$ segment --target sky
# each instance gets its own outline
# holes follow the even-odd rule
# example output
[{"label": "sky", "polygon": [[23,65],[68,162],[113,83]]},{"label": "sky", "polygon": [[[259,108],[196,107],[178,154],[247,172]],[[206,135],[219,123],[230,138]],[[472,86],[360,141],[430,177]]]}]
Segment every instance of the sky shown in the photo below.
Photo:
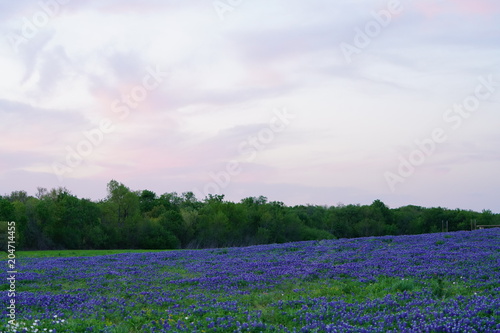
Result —
[{"label": "sky", "polygon": [[309,204],[318,205],[369,204],[378,198],[392,208],[408,205],[500,211],[500,2],[493,0],[391,0],[387,1],[265,0],[144,0],[76,0],[2,1],[0,7],[0,195],[21,189],[34,196],[38,187],[53,188],[64,187],[79,197],[99,200],[106,196],[106,185],[112,178],[135,190],[147,189],[158,193],[193,191],[199,200],[210,194],[224,194],[227,200],[237,202],[246,197],[262,195],[288,205]]}]

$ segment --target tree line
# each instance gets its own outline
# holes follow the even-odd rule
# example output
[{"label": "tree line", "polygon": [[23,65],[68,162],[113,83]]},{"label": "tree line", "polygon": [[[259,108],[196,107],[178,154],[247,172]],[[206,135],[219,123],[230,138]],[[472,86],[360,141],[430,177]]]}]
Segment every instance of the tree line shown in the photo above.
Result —
[{"label": "tree line", "polygon": [[500,215],[487,210],[476,212],[468,210],[437,208],[426,208],[412,205],[390,209],[379,199],[368,205],[346,205],[328,206],[308,205],[288,206],[278,201],[269,202],[265,196],[246,198],[237,203],[224,200],[224,195],[210,195],[199,201],[192,192],[157,194],[149,190],[135,191],[112,179],[107,185],[107,197],[99,201],[79,198],[64,188],[51,189],[39,188],[35,196],[30,196],[24,191],[15,191],[8,195],[0,196],[0,221],[16,221],[16,249],[22,250],[71,249],[166,249],[228,247],[310,240],[440,232],[446,226],[448,231],[470,230],[472,220],[479,225],[500,225]]}]

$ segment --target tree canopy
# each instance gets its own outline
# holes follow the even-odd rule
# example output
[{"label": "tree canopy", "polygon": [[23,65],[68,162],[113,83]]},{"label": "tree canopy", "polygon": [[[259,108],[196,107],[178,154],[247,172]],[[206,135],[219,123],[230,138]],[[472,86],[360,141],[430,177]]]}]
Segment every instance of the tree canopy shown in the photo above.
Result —
[{"label": "tree canopy", "polygon": [[0,196],[0,221],[16,221],[17,248],[26,250],[61,249],[109,249],[128,248],[161,249],[224,247],[325,239],[441,232],[446,226],[448,231],[470,230],[472,221],[488,225],[500,224],[500,214],[494,214],[488,210],[477,212],[467,210],[410,206],[391,209],[378,199],[369,205],[340,205],[331,207],[310,205],[287,206],[281,202],[269,202],[265,196],[245,198],[236,203],[225,200],[224,195],[209,195],[200,201],[191,191],[180,194],[173,192],[159,195],[150,190],[134,191],[116,180],[111,180],[107,186],[108,193],[105,199],[98,201],[78,198],[65,188],[52,189],[38,188],[35,196],[29,196],[25,191],[15,191],[8,195]]}]

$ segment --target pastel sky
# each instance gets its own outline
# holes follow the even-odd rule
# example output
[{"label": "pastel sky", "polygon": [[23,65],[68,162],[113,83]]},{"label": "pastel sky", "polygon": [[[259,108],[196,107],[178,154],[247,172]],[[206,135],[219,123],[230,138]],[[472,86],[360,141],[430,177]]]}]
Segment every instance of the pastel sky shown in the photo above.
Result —
[{"label": "pastel sky", "polygon": [[285,204],[368,204],[379,198],[391,208],[407,205],[500,211],[500,2],[495,0],[343,1],[311,0],[218,0],[145,0],[33,1],[1,1],[0,7],[0,195],[23,189],[33,196],[37,187],[53,188],[63,186],[78,196],[97,200],[106,197],[106,184],[113,178],[135,190],[149,189],[157,193],[193,191],[200,200],[208,193],[225,194],[227,200],[238,201],[245,197],[262,195]]}]

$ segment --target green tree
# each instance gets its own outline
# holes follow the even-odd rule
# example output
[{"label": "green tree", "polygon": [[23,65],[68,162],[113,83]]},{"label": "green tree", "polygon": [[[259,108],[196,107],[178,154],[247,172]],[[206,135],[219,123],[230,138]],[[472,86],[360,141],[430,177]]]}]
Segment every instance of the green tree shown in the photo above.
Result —
[{"label": "green tree", "polygon": [[442,223],[447,220],[447,215],[444,209],[440,207],[432,208],[424,210],[422,218],[423,218],[423,226],[422,224],[423,230],[419,233],[427,233],[440,232],[442,229]]},{"label": "green tree", "polygon": [[139,222],[137,233],[139,234],[138,241],[138,246],[143,249],[175,249],[180,247],[180,243],[177,237],[172,233],[168,230],[163,227],[158,221],[148,219],[144,219]]},{"label": "green tree", "polygon": [[[494,224],[495,216],[492,212],[491,210],[482,210],[481,214],[477,217],[474,218],[477,219],[477,224],[480,225],[490,225]],[[499,216],[500,216],[500,214],[496,215]]]},{"label": "green tree", "polygon": [[181,239],[184,245],[189,241],[187,238],[182,216],[180,212],[176,210],[169,210],[162,214],[158,220],[160,227],[177,239],[176,243],[181,244]]},{"label": "green tree", "polygon": [[137,231],[138,225],[141,220],[140,203],[139,193],[133,192],[123,184],[111,179],[107,186],[108,195],[105,201],[101,203],[103,226],[104,230],[109,236],[110,247],[124,248],[128,247],[133,248],[137,247],[140,241],[139,239],[140,235]]},{"label": "green tree", "polygon": [[145,215],[149,214],[153,209],[154,208],[160,204],[157,199],[156,193],[153,192],[148,190],[143,190],[141,193],[139,200],[141,214]]},{"label": "green tree", "polygon": [[13,221],[14,219],[14,207],[12,203],[8,200],[3,198],[0,195],[0,221]]},{"label": "green tree", "polygon": [[6,221],[0,221],[0,251],[4,252],[8,252],[8,240],[9,242],[8,236],[9,238],[8,229],[8,222]]},{"label": "green tree", "polygon": [[8,196],[8,200],[12,202],[16,202],[16,201],[20,202],[24,204],[26,203],[29,197],[26,191],[14,191]]}]

